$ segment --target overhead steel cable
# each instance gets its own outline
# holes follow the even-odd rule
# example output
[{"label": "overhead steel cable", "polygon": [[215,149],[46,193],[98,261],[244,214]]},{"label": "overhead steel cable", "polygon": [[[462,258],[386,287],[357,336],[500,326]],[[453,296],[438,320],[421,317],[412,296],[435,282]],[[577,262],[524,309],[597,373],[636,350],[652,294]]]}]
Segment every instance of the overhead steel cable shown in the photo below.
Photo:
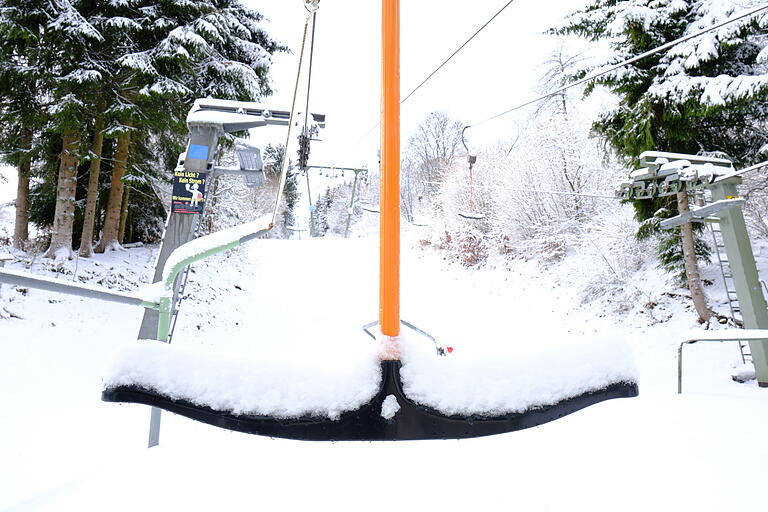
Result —
[{"label": "overhead steel cable", "polygon": [[306,106],[304,114],[304,128],[305,136],[308,132],[309,107],[310,101],[310,95],[313,64],[314,49],[316,25],[316,17],[317,13],[316,11],[312,13],[312,29],[310,43],[310,54],[309,58],[307,82],[306,102]]},{"label": "overhead steel cable", "polygon": [[301,47],[296,78],[293,93],[288,127],[280,177],[277,193],[270,223],[270,230],[274,225],[277,219],[280,203],[280,199],[283,194],[286,182],[289,160],[288,150],[290,146],[292,128],[293,126],[299,87],[307,37],[308,27],[313,14],[315,13],[318,7],[319,0],[305,0],[305,7],[307,14],[304,24]]},{"label": "overhead steel cable", "polygon": [[[479,28],[463,43],[428,75],[400,101],[401,106],[406,101],[423,86],[441,69],[483,30],[509,6],[516,0],[510,0],[504,5],[498,11]],[[361,137],[354,143],[356,144],[364,139],[375,129],[379,126],[379,122],[373,126]]]},{"label": "overhead steel cable", "polygon": [[469,127],[475,127],[535,103],[559,94],[571,88],[586,83],[615,70],[643,59],[647,57],[665,50],[683,42],[690,40],[744,18],[752,16],[760,12],[768,9],[768,3],[745,12],[709,27],[667,43],[653,49],[609,67],[593,73],[581,79],[566,85],[554,91],[547,93],[506,110],[481,121],[469,125]]},{"label": "overhead steel cable", "polygon": [[[528,188],[521,188],[502,186],[476,185],[475,183],[474,188],[497,190],[505,190],[519,192],[527,192],[547,194],[574,196],[609,199],[616,200],[618,198],[614,195],[609,195],[593,193],[586,193],[557,190],[547,190]],[[423,183],[462,188],[469,188],[469,186],[464,184],[429,181]]]},{"label": "overhead steel cable", "polygon": [[510,0],[502,7],[487,21],[479,28],[460,46],[436,68],[420,83],[403,98],[400,103],[402,104],[406,101],[428,81],[457,54],[470,42],[511,4],[516,0]]}]

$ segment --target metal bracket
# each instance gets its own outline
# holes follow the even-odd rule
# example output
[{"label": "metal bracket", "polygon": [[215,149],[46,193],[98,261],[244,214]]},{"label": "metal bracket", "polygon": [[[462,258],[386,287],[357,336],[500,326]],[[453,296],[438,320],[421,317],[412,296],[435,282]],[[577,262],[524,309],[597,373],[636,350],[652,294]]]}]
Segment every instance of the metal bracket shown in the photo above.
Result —
[{"label": "metal bracket", "polygon": [[661,221],[660,226],[661,229],[671,229],[689,222],[696,222],[719,221],[717,217],[710,217],[722,211],[737,207],[741,207],[746,201],[741,198],[736,199],[728,199],[716,201],[703,207],[696,208],[675,217]]},{"label": "metal bracket", "polygon": [[711,185],[717,179],[733,172],[732,163],[726,159],[674,153],[647,151],[640,155],[639,160],[642,167],[631,172],[629,176],[630,182],[622,184],[616,192],[618,198],[626,200],[641,200],[674,195],[683,190],[693,190]]},{"label": "metal bracket", "polygon": [[[441,356],[445,356],[454,349],[451,347],[446,347],[439,345],[436,339],[431,335],[425,331],[406,321],[401,318],[400,323],[424,336],[433,342],[435,346],[437,355]],[[370,331],[370,328],[379,324],[378,320],[370,323],[363,325],[363,329],[372,339],[377,340],[376,336]]]}]

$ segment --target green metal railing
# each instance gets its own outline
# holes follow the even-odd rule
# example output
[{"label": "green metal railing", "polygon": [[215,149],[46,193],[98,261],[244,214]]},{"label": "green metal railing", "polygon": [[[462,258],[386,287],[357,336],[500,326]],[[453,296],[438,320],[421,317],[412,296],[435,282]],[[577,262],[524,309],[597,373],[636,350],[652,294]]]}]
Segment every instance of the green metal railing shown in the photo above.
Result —
[{"label": "green metal railing", "polygon": [[[24,272],[7,269],[0,267],[0,283],[39,289],[83,297],[137,306],[157,310],[159,314],[156,338],[158,341],[167,342],[170,329],[174,283],[177,277],[187,266],[229,249],[233,249],[246,242],[263,236],[271,230],[272,224],[265,228],[255,229],[240,237],[242,225],[198,238],[182,245],[170,254],[163,270],[161,293],[153,300],[148,300],[135,293],[124,293],[76,283],[68,282]],[[159,444],[160,419],[160,409],[152,407],[150,420],[149,447]],[[186,252],[196,245],[201,246],[200,250],[182,258],[173,256]],[[213,236],[220,240],[215,245],[207,246]],[[227,236],[228,232],[237,237],[233,239]]]}]

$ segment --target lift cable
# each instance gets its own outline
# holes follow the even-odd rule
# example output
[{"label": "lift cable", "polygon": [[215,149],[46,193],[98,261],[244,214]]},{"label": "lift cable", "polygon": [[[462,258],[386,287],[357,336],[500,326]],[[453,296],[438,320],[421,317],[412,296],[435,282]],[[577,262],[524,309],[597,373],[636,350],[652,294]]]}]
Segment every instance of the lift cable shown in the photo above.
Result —
[{"label": "lift cable", "polygon": [[[496,190],[507,190],[521,192],[527,192],[586,197],[608,199],[617,200],[617,195],[610,195],[591,193],[583,193],[555,190],[545,190],[529,188],[520,188],[500,186],[486,186],[474,184],[473,187],[478,188]],[[736,172],[724,175],[718,177],[715,181],[721,181],[746,174],[756,170],[768,167],[768,161],[764,161]],[[468,188],[468,185],[456,183],[449,183],[433,181],[424,181],[425,184],[464,188]]]},{"label": "lift cable", "polygon": [[275,224],[278,214],[281,199],[286,183],[289,160],[288,150],[290,145],[291,137],[291,133],[293,125],[299,86],[309,23],[313,14],[317,11],[319,0],[305,0],[304,6],[307,11],[307,15],[304,23],[301,47],[296,78],[294,87],[293,96],[290,113],[289,123],[286,136],[286,140],[279,183],[273,211],[271,219],[270,228]]},{"label": "lift cable", "polygon": [[420,83],[403,98],[400,103],[402,104],[406,101],[416,92],[456,55],[470,42],[511,4],[516,0],[510,0],[487,21],[478,29],[460,46],[436,68]]},{"label": "lift cable", "polygon": [[[510,0],[504,5],[498,11],[479,28],[462,44],[449,56],[440,64],[399,102],[402,106],[408,99],[424,85],[442,68],[454,57],[498,16],[510,5],[516,0]],[[379,123],[375,123],[363,136],[359,138],[355,144],[357,144],[367,137],[371,132],[379,126]]]},{"label": "lift cable", "polygon": [[736,16],[707,28],[672,41],[636,56],[591,74],[581,79],[566,85],[554,91],[548,93],[506,110],[481,121],[469,125],[469,127],[475,127],[535,103],[559,94],[570,88],[581,85],[629,64],[636,62],[654,54],[658,53],[681,43],[700,36],[744,18],[752,16],[760,12],[768,9],[768,3],[761,6],[744,12]]},{"label": "lift cable", "polygon": [[316,11],[312,13],[312,29],[310,41],[310,51],[308,67],[307,87],[306,98],[306,106],[304,114],[304,130],[306,136],[308,133],[308,120],[310,116],[309,111],[310,98],[311,82],[313,65],[314,45],[315,41],[316,19],[317,13]]},{"label": "lift cable", "polygon": [[[614,195],[610,195],[589,193],[582,193],[565,191],[551,190],[546,190],[527,188],[520,188],[500,186],[490,186],[476,185],[476,184],[472,186],[476,188],[499,190],[507,190],[521,192],[526,192],[541,193],[559,195],[565,195],[587,197],[598,198],[615,200],[618,198]],[[467,188],[470,186],[464,184],[429,181],[425,181],[424,183],[429,184],[463,188]]]}]

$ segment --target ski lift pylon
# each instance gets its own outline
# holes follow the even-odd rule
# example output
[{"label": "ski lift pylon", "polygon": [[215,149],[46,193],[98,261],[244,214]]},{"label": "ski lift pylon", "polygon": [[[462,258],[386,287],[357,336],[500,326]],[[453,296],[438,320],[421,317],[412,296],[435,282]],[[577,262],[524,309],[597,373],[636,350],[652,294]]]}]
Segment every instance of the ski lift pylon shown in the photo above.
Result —
[{"label": "ski lift pylon", "polygon": [[472,154],[471,153],[467,145],[464,133],[471,126],[464,126],[461,133],[461,139],[465,149],[467,152],[469,184],[469,210],[465,211],[461,211],[457,214],[463,218],[473,220],[481,220],[486,218],[486,215],[475,210],[475,206],[473,182],[473,167],[477,160],[477,156]]}]

